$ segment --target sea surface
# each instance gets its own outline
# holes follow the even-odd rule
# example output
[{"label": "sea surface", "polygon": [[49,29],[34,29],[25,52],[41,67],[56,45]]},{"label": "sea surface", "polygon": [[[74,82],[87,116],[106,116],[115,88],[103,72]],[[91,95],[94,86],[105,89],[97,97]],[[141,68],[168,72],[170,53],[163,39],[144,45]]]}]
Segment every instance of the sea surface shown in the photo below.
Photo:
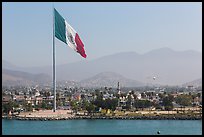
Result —
[{"label": "sea surface", "polygon": [[48,121],[28,121],[12,120],[2,119],[2,135],[156,135],[159,130],[161,135],[202,135],[202,120],[116,120],[110,119],[106,120],[102,119],[90,120],[91,119],[78,120],[80,119],[74,120],[70,120]]}]

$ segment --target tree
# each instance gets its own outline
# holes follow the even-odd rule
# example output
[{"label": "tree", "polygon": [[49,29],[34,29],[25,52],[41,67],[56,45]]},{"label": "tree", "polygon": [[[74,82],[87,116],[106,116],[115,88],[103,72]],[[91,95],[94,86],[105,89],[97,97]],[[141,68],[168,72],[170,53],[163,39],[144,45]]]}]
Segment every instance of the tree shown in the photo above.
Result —
[{"label": "tree", "polygon": [[116,108],[118,104],[118,100],[119,99],[115,98],[111,100],[111,109],[113,112]]},{"label": "tree", "polygon": [[60,93],[57,93],[56,96],[56,106],[61,106]]},{"label": "tree", "polygon": [[87,105],[88,107],[89,102],[85,100],[82,100],[82,107],[81,105],[82,110],[86,110]]},{"label": "tree", "polygon": [[81,94],[81,99],[84,100],[85,99],[85,95],[83,94]]},{"label": "tree", "polygon": [[47,109],[47,105],[45,101],[43,101],[41,105],[41,106],[43,109]]},{"label": "tree", "polygon": [[116,109],[118,101],[117,99],[111,99],[107,98],[109,99],[104,100],[104,108],[106,109],[110,109],[114,111]]},{"label": "tree", "polygon": [[144,99],[146,95],[143,91],[141,94],[142,99],[143,97]]},{"label": "tree", "polygon": [[70,104],[72,108],[75,112],[76,114],[79,108],[78,102],[74,101],[71,101]]},{"label": "tree", "polygon": [[97,96],[96,100],[92,102],[93,104],[93,106],[94,104],[97,109],[101,108],[100,107],[104,109],[108,109],[115,110],[118,104],[118,99],[117,98],[111,99],[109,98],[105,100],[103,100],[103,98],[99,96]]},{"label": "tree", "polygon": [[95,89],[95,90],[94,94],[98,97],[99,96],[101,96],[100,90],[99,89]]},{"label": "tree", "polygon": [[163,100],[164,96],[164,94],[159,93],[158,95],[161,100]]},{"label": "tree", "polygon": [[86,107],[86,111],[87,110],[89,114],[94,114],[95,109],[95,105],[91,104],[93,103],[88,103]]},{"label": "tree", "polygon": [[104,104],[103,97],[99,92],[97,96],[97,97],[93,103],[93,104],[99,108],[100,107],[104,108]]},{"label": "tree", "polygon": [[182,95],[177,96],[176,100],[175,98],[176,102],[177,103],[183,106],[190,106],[192,101],[192,97],[189,95],[182,94]]},{"label": "tree", "polygon": [[107,92],[108,89],[109,88],[105,86],[104,88]]},{"label": "tree", "polygon": [[161,109],[162,108],[160,104],[158,103],[153,103],[153,106],[157,109]]},{"label": "tree", "polygon": [[146,94],[149,98],[150,96],[151,98],[152,94],[151,92],[147,92]]},{"label": "tree", "polygon": [[197,93],[197,97],[201,98],[199,97],[201,97],[201,93]]},{"label": "tree", "polygon": [[129,93],[129,94],[133,95],[135,92],[134,90],[130,90]]},{"label": "tree", "polygon": [[172,100],[173,102],[173,97],[171,96],[165,96],[162,101],[162,103],[165,108],[165,110],[169,111],[172,110],[173,110],[173,105]]},{"label": "tree", "polygon": [[46,91],[45,90],[44,95],[45,97],[49,97],[50,96],[50,92]]},{"label": "tree", "polygon": [[135,100],[134,105],[136,109],[141,108],[142,110],[146,107],[149,107],[150,103],[149,102],[151,101],[145,100]]},{"label": "tree", "polygon": [[31,102],[30,104],[29,102],[26,106],[26,110],[28,111],[32,111],[33,109]]},{"label": "tree", "polygon": [[151,107],[152,103],[148,100],[145,100],[144,103],[144,107],[147,108]]},{"label": "tree", "polygon": [[2,105],[3,112],[7,114],[11,111],[13,111],[13,108],[17,108],[19,105],[16,103],[12,101],[9,101],[9,102]]},{"label": "tree", "polygon": [[126,103],[126,108],[127,110],[131,109],[131,104],[132,100],[131,95],[128,95],[128,99]]},{"label": "tree", "polygon": [[134,100],[137,99],[137,95],[135,94],[133,94]]}]

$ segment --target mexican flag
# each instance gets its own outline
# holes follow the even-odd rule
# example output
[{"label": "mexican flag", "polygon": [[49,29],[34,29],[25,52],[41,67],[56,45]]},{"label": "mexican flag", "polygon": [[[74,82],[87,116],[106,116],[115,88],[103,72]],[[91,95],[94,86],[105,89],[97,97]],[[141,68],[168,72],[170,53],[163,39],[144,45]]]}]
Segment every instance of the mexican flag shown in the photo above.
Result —
[{"label": "mexican flag", "polygon": [[67,22],[57,11],[58,10],[54,9],[55,29],[55,37],[57,38],[69,46],[77,52],[83,57],[86,58],[86,54],[84,49],[84,45],[80,38],[78,34]]}]

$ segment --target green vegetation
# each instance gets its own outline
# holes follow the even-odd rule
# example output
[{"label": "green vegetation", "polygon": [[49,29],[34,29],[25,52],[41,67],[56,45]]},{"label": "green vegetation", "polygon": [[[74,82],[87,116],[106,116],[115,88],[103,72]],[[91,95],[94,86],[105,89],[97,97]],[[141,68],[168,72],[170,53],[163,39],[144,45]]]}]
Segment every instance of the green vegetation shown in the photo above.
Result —
[{"label": "green vegetation", "polygon": [[171,95],[167,95],[169,96],[164,97],[162,101],[163,101],[163,106],[166,108],[164,109],[168,111],[173,110],[173,106],[172,102],[174,101],[174,97]]},{"label": "green vegetation", "polygon": [[183,95],[179,95],[175,100],[177,101],[175,102],[183,106],[191,106],[192,102],[192,95],[181,94]]},{"label": "green vegetation", "polygon": [[15,110],[14,109],[19,107],[19,103],[18,105],[17,103],[13,101],[9,101],[8,103],[2,104],[2,111],[7,114],[11,111]]}]

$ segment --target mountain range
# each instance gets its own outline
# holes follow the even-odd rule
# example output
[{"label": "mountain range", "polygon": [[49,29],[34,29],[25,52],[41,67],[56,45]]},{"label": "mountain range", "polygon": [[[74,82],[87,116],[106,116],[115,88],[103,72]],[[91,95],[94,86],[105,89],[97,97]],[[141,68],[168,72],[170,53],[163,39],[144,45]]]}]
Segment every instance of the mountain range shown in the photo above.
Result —
[{"label": "mountain range", "polygon": [[[183,51],[175,51],[169,48],[162,48],[160,49],[156,49],[144,54],[139,54],[135,52],[124,52],[106,56],[96,59],[88,61],[88,60],[65,64],[56,66],[57,81],[65,80],[80,81],[83,86],[87,85],[88,81],[93,82],[92,78],[95,78],[94,82],[98,81],[102,82],[102,78],[97,78],[100,73],[108,72],[112,72],[121,76],[127,80],[125,81],[131,80],[126,84],[130,83],[139,82],[140,83],[136,85],[142,85],[145,83],[167,85],[180,85],[189,81],[193,81],[194,80],[202,77],[202,53],[191,50]],[[52,73],[52,66],[37,67],[33,67],[25,68],[17,66],[3,60],[2,64],[4,69],[15,70],[21,71],[33,74],[44,73],[51,77]],[[113,77],[118,78],[113,74],[109,74]],[[153,79],[154,76],[157,79]],[[105,83],[109,84],[110,82]]]}]

